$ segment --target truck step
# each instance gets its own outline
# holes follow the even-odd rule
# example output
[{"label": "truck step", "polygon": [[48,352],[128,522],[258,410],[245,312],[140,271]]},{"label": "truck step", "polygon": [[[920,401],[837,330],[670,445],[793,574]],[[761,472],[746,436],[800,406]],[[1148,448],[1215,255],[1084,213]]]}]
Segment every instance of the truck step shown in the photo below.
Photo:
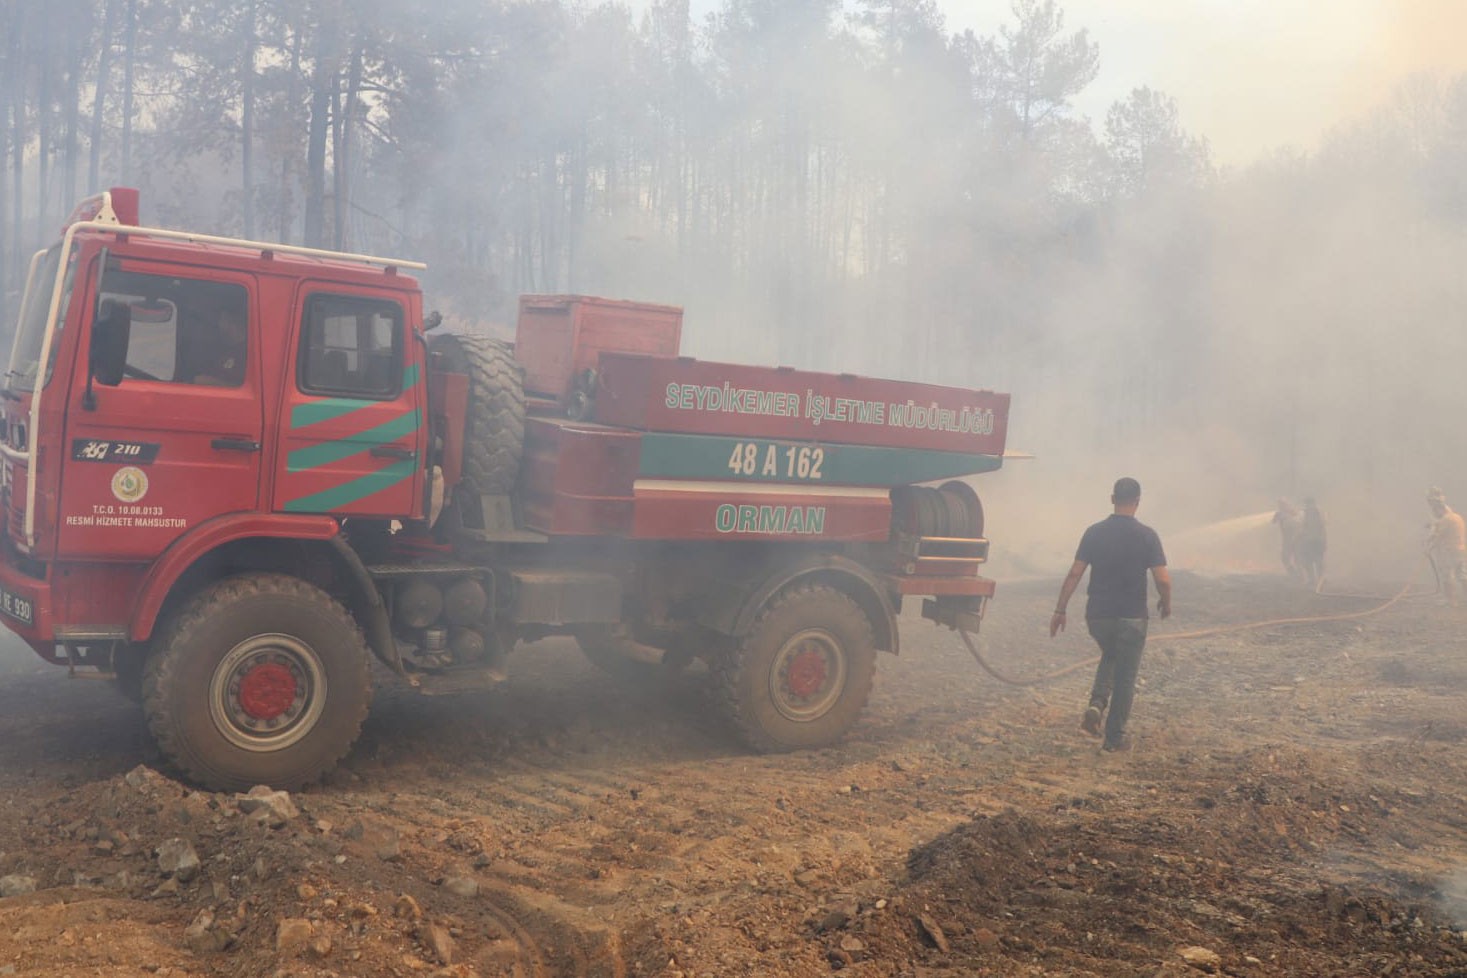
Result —
[{"label": "truck step", "polygon": [[464,539],[484,543],[519,543],[542,544],[550,540],[547,535],[532,530],[516,529],[490,530],[471,528],[462,528],[454,531]]},{"label": "truck step", "polygon": [[434,696],[484,691],[493,688],[507,679],[506,673],[499,669],[469,669],[440,673],[421,673],[411,675],[406,682],[422,695]]},{"label": "truck step", "polygon": [[482,565],[458,562],[423,562],[419,563],[394,563],[369,565],[366,570],[373,579],[388,579],[400,577],[414,577],[429,574],[455,575],[479,573],[483,571]]}]

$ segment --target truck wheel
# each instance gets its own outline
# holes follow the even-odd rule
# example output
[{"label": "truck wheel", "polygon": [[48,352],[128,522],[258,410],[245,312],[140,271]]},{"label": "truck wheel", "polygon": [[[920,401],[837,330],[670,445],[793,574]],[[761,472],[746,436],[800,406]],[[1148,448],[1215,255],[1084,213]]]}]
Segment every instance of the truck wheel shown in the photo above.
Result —
[{"label": "truck wheel", "polygon": [[463,472],[457,491],[486,495],[507,495],[514,489],[518,475],[523,445],[526,408],[521,373],[506,344],[485,336],[455,332],[441,334],[430,341],[430,350],[443,356],[452,369],[466,373],[469,378],[468,414],[465,422]]},{"label": "truck wheel", "polygon": [[211,790],[245,790],[260,784],[291,790],[318,780],[345,755],[358,735],[372,695],[369,653],[360,630],[342,605],[321,590],[297,578],[258,572],[214,583],[185,604],[160,633],[143,677],[144,710],[150,728],[162,752],[188,777]]},{"label": "truck wheel", "polygon": [[853,599],[833,587],[818,585],[797,585],[781,592],[766,606],[736,649],[716,660],[715,673],[723,706],[745,741],[757,751],[770,752],[826,746],[839,740],[853,725],[867,702],[873,683],[876,653],[871,622]]}]

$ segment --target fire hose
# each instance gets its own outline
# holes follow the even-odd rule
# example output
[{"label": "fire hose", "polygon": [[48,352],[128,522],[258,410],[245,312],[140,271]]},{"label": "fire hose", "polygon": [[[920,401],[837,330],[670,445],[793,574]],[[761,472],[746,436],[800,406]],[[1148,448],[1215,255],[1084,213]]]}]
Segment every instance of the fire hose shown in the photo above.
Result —
[{"label": "fire hose", "polygon": [[[1149,636],[1148,643],[1193,639],[1273,626],[1359,619],[1380,613],[1397,603],[1409,593],[1423,565],[1430,563],[1435,572],[1435,562],[1428,552],[1416,567],[1396,594],[1379,605],[1360,611],[1323,615],[1271,619],[1181,632],[1160,633]],[[971,633],[960,625],[957,629],[970,653],[981,668],[996,680],[1013,686],[1031,686],[1057,679],[1075,671],[1093,666],[1100,661],[1099,655],[1077,662],[1052,672],[1029,678],[1017,678],[1004,674],[989,663],[981,653]],[[1317,586],[1314,593],[1322,593]]]}]

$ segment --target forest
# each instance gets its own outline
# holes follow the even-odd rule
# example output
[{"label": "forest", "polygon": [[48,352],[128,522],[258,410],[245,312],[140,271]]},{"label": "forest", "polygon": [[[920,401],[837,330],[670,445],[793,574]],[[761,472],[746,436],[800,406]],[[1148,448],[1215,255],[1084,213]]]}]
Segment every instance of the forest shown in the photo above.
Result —
[{"label": "forest", "polygon": [[[1093,119],[1075,108],[1107,56],[1057,0],[1014,0],[993,36],[950,30],[933,0],[730,0],[700,16],[683,0],[638,5],[577,0],[11,0],[0,6],[0,310],[8,333],[29,255],[54,235],[75,199],[111,185],[141,188],[144,223],[422,260],[430,308],[509,336],[518,294],[576,292],[684,306],[684,352],[701,357],[873,374],[1012,391],[1011,446],[1039,454],[1018,487],[998,480],[1015,508],[1099,501],[1120,466],[1185,500],[1188,520],[1259,510],[1280,493],[1318,494],[1340,513],[1418,505],[1422,485],[1467,486],[1461,439],[1467,198],[1467,80],[1414,75],[1316,144],[1314,132],[1243,167],[1219,167],[1166,92],[1142,86]],[[1371,522],[1390,534],[1417,520],[1415,511]]]}]

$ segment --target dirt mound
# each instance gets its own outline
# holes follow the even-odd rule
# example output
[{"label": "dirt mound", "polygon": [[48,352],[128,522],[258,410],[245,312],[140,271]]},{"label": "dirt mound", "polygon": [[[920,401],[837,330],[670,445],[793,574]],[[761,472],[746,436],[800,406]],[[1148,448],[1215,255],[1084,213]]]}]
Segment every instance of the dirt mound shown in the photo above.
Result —
[{"label": "dirt mound", "polygon": [[[1300,781],[1279,771],[1279,756],[1273,752],[1191,759],[1185,781],[1166,771],[1138,797],[1098,795],[1074,798],[1041,812],[1012,812],[980,818],[916,849],[908,863],[911,883],[901,898],[917,922],[896,932],[899,948],[915,938],[949,947],[940,957],[981,962],[995,974],[1021,974],[1038,959],[1064,962],[1063,974],[1136,975],[1190,959],[1228,974],[1389,975],[1406,955],[1413,975],[1467,973],[1467,949],[1436,882],[1418,878],[1332,879],[1319,866],[1330,854],[1401,827],[1414,847],[1431,844],[1408,829],[1430,811],[1419,800],[1378,785],[1376,791]],[[883,947],[884,937],[872,935],[872,946]]]},{"label": "dirt mound", "polygon": [[[380,865],[401,859],[392,831],[372,839],[361,821],[339,826],[314,816],[300,798],[263,788],[237,795],[197,792],[142,765],[125,774],[63,792],[14,800],[0,840],[0,890],[28,905],[27,927],[32,933],[59,929],[58,943],[78,948],[69,964],[134,963],[160,974],[264,974],[289,958],[324,959],[341,949],[368,974],[409,963],[417,970],[451,963],[454,919],[426,920],[419,899],[385,886]],[[143,928],[133,928],[139,907],[148,907]]]}]

